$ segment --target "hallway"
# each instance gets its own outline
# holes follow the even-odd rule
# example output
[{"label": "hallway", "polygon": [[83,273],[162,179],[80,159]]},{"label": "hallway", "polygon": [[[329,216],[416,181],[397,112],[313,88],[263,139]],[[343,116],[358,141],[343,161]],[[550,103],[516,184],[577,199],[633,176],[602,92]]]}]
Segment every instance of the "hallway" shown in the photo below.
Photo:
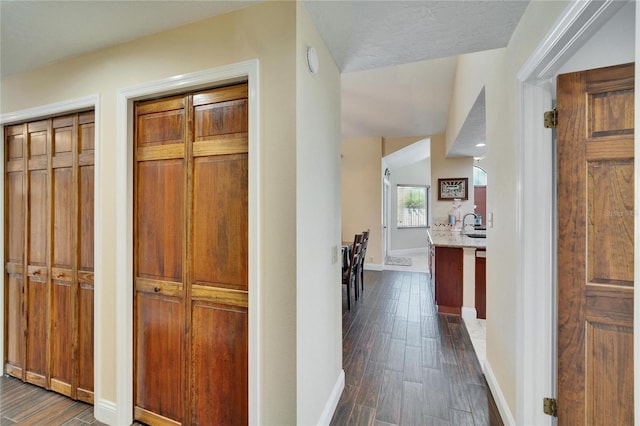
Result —
[{"label": "hallway", "polygon": [[349,312],[346,308],[346,298],[343,304],[343,366],[345,373],[345,388],[331,423],[338,425],[502,425],[499,415],[484,378],[465,325],[460,317],[437,314],[431,286],[426,273],[390,271],[377,272],[365,271],[365,292]]}]

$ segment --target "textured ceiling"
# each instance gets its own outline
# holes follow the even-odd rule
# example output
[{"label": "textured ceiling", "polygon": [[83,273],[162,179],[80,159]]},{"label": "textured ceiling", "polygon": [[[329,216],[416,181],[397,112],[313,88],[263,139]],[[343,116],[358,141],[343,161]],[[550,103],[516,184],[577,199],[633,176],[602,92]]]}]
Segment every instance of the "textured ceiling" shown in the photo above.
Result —
[{"label": "textured ceiling", "polygon": [[375,68],[492,49],[506,46],[529,1],[325,1],[305,0],[305,4],[338,65],[343,72],[358,71]]}]

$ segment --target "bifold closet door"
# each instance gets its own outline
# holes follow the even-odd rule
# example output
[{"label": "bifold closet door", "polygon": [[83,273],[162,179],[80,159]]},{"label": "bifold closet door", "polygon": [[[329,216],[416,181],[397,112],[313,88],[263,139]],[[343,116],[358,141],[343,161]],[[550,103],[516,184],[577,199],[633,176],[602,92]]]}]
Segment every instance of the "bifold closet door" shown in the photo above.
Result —
[{"label": "bifold closet door", "polygon": [[136,104],[135,263],[135,415],[137,419],[152,424],[248,424],[248,182],[247,85],[243,84],[165,99],[142,102]]},{"label": "bifold closet door", "polygon": [[[93,402],[93,170],[94,116],[92,111],[5,128],[7,149],[6,204],[8,208],[7,229],[7,270],[9,286],[7,293],[7,372],[26,381],[87,402]],[[18,170],[18,153],[22,154],[25,173]],[[26,271],[25,284],[21,284],[21,269]],[[19,244],[21,233],[25,243]],[[19,258],[23,263],[23,269],[19,265]],[[17,135],[21,127],[22,135]]]}]

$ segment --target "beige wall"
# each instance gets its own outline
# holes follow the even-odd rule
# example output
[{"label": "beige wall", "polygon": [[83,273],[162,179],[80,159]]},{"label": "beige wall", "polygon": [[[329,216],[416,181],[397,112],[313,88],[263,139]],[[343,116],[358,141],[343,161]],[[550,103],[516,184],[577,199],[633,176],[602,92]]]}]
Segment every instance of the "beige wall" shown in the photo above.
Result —
[{"label": "beige wall", "polygon": [[431,137],[431,175],[432,189],[431,193],[432,209],[432,224],[447,223],[448,214],[452,207],[452,201],[438,201],[438,179],[443,178],[462,178],[467,177],[469,184],[467,201],[462,201],[462,205],[461,210],[463,215],[474,211],[474,194],[472,186],[473,180],[473,158],[469,157],[457,158],[446,158],[445,145],[445,134],[439,134]]},{"label": "beige wall", "polygon": [[447,146],[453,143],[479,90],[484,86],[486,98],[486,117],[487,155],[482,165],[489,173],[487,195],[487,214],[494,214],[494,227],[487,230],[487,360],[512,414],[516,417],[516,378],[517,374],[516,321],[518,316],[516,310],[517,253],[516,228],[517,173],[516,122],[516,74],[542,38],[566,6],[567,2],[531,2],[517,28],[507,48],[460,56],[448,127]]},{"label": "beige wall", "polygon": [[115,257],[116,201],[116,93],[118,89],[172,76],[256,58],[260,60],[260,126],[259,141],[261,150],[259,183],[263,195],[261,209],[262,234],[259,257],[263,268],[259,271],[262,298],[261,317],[263,334],[261,338],[262,370],[260,394],[262,398],[262,424],[296,424],[296,227],[296,121],[291,118],[296,116],[296,4],[292,2],[268,2],[58,63],[29,72],[10,76],[1,81],[1,112],[5,113],[94,94],[100,94],[100,130],[101,172],[102,192],[96,197],[95,207],[100,210],[103,222],[95,225],[102,244],[96,252],[103,264],[102,289],[96,296],[96,303],[101,305],[103,318],[96,318],[103,337],[100,370],[103,379],[98,394],[107,401],[116,402],[115,363],[117,344],[115,336],[115,290],[117,285]]},{"label": "beige wall", "polygon": [[[296,76],[297,96],[296,192],[297,266],[297,358],[297,424],[304,425],[321,424],[321,414],[342,371],[342,308],[341,267],[340,256],[333,263],[332,252],[339,253],[341,213],[340,151],[341,147],[340,78],[339,71],[303,6],[298,3],[297,10]],[[307,68],[306,49],[312,45],[318,53],[320,66],[317,74],[311,74]]]},{"label": "beige wall", "polygon": [[367,229],[371,230],[370,239],[367,250],[367,263],[382,264],[381,228],[382,214],[381,210],[382,202],[382,172],[381,168],[382,148],[382,138],[378,137],[371,138],[351,139],[342,141],[341,185],[342,195],[342,241],[353,241],[354,235]]}]

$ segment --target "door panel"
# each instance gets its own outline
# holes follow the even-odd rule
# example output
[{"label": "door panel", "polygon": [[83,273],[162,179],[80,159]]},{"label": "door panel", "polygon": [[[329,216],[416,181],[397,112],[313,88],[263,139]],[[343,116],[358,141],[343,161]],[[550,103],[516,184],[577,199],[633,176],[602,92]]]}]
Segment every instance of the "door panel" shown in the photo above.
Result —
[{"label": "door panel", "polygon": [[247,290],[248,264],[247,240],[248,236],[248,174],[246,154],[198,158],[194,159],[194,230],[193,236],[194,246],[194,282],[200,285],[206,285]]},{"label": "door panel", "polygon": [[71,394],[71,385],[73,378],[73,358],[72,358],[74,342],[73,337],[74,318],[75,318],[73,306],[74,302],[73,297],[73,288],[70,276],[69,281],[53,280],[52,285],[51,304],[52,308],[51,317],[51,388],[57,392],[70,396]]},{"label": "door panel", "polygon": [[137,292],[136,301],[136,358],[137,362],[136,375],[136,406],[170,419],[180,421],[183,416],[183,395],[180,391],[182,378],[181,373],[184,319],[182,304],[180,298],[174,298],[142,292]]},{"label": "door panel", "polygon": [[26,371],[26,380],[40,386],[46,386],[45,377],[47,370],[46,360],[47,358],[47,344],[46,337],[49,325],[47,319],[48,319],[47,304],[47,288],[46,277],[38,278],[32,276],[27,279],[27,299],[26,304],[27,314]]},{"label": "door panel", "polygon": [[138,199],[137,230],[138,270],[138,276],[141,277],[182,281],[182,275],[184,228],[184,209],[183,180],[184,172],[183,159],[172,160],[141,162],[138,167],[138,183],[137,187]]},{"label": "door panel", "polygon": [[627,65],[560,75],[558,79],[558,277],[558,424],[633,424],[633,345],[634,189],[633,184],[634,168],[633,121],[634,65]]},{"label": "door panel", "polygon": [[[136,131],[135,162],[135,289],[135,419],[154,424],[248,424],[248,294],[248,160],[247,85],[239,85],[170,98],[137,103],[135,114]],[[157,371],[163,371],[163,377],[158,377]]]},{"label": "door panel", "polygon": [[247,344],[248,334],[247,309],[239,306],[209,304],[201,301],[194,301],[193,305],[192,370],[193,393],[192,424],[197,425],[223,424],[228,425],[248,425],[248,350]]}]

